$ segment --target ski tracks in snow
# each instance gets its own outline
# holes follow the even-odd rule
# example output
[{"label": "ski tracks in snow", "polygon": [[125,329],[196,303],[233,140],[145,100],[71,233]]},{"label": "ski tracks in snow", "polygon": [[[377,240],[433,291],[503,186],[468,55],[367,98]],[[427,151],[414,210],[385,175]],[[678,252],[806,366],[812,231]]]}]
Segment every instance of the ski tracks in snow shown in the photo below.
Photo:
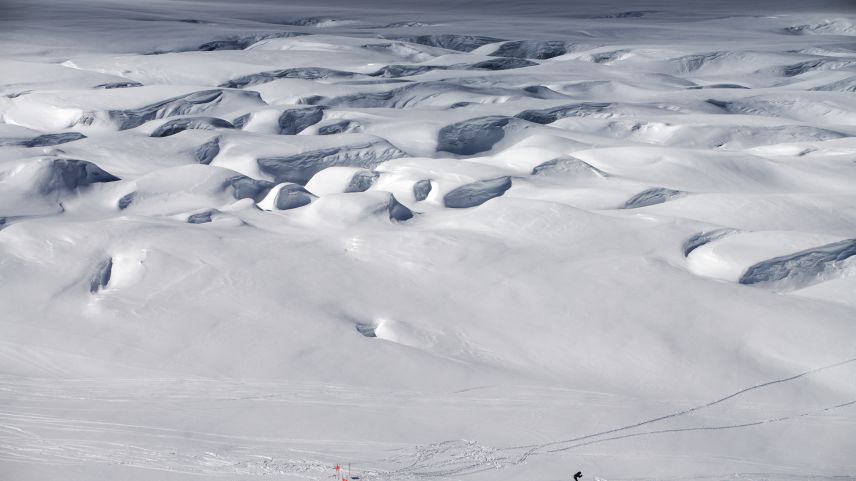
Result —
[{"label": "ski tracks in snow", "polygon": [[[56,400],[107,398],[111,402],[124,403],[134,399],[143,386],[134,382],[113,384],[129,391],[123,396],[88,380],[72,386],[35,386],[32,382],[19,384],[7,378],[0,383],[0,392],[6,396],[5,409],[0,409],[0,459],[19,462],[67,464],[88,463],[108,463],[191,474],[282,475],[319,479],[329,476],[331,468],[345,451],[365,453],[388,453],[384,458],[361,460],[359,474],[364,480],[419,479],[441,479],[507,468],[525,463],[533,456],[554,455],[590,445],[639,437],[676,434],[697,431],[720,431],[756,427],[821,415],[856,404],[856,399],[782,415],[734,423],[686,425],[656,429],[639,429],[686,416],[729,401],[751,392],[802,379],[818,373],[856,363],[854,358],[740,389],[709,402],[641,421],[557,441],[504,447],[492,447],[470,440],[450,440],[431,444],[403,447],[388,443],[289,440],[191,431],[146,425],[78,419],[36,414],[36,410]],[[178,403],[193,397],[193,389],[216,398],[239,402],[276,400],[308,404],[315,403],[312,393],[318,386],[300,385],[284,387],[268,383],[253,384],[210,381],[181,381],[157,380],[150,383],[152,399],[164,396]],[[349,393],[345,388],[326,386],[319,389],[342,398],[342,403],[370,403],[382,394],[375,392]],[[11,400],[23,401],[32,406],[27,413],[11,411]],[[315,445],[316,451],[305,451],[307,444]],[[180,450],[179,445],[193,447]]]}]

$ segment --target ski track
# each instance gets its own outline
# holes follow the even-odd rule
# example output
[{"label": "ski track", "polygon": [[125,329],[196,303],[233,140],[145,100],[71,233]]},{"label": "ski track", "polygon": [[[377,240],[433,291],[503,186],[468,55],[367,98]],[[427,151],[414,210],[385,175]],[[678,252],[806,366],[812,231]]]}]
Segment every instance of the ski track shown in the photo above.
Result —
[{"label": "ski track", "polygon": [[[275,460],[269,453],[283,440],[239,437],[148,426],[21,414],[0,411],[0,459],[19,462],[71,464],[78,463],[113,463],[153,470],[174,471],[202,475],[229,474],[248,475],[291,474],[313,479],[328,477],[332,461],[294,456],[285,461]],[[553,442],[506,447],[491,447],[467,440],[450,440],[429,445],[393,449],[396,454],[359,466],[361,479],[376,480],[445,478],[507,468],[525,463],[533,456],[552,455],[591,445],[639,437],[700,431],[718,431],[755,427],[820,415],[856,404],[855,400],[787,415],[734,424],[695,426],[632,432],[615,436],[610,435],[690,414],[726,402],[749,392],[792,381],[856,362],[856,357],[739,390],[712,401],[676,412],[607,430]],[[193,439],[196,444],[210,447],[194,454],[116,442],[81,440],[66,437],[75,433],[104,434],[145,434],[148,442],[167,443],[171,441]],[[226,399],[266,401],[283,395],[273,393],[262,396],[243,395],[229,386],[222,389]],[[72,399],[94,399],[114,392],[120,382],[100,390],[88,389],[77,395],[68,395]],[[326,386],[326,390],[357,397],[365,403],[375,397],[362,395],[346,387]],[[38,435],[34,431],[45,427],[65,433],[61,443]],[[26,391],[13,380],[0,381],[0,391],[9,394]],[[52,392],[29,392],[33,400],[53,400],[64,388],[54,388]],[[303,390],[289,390],[289,394],[314,394],[317,387],[310,384]],[[174,395],[172,399],[193,398],[192,394]],[[217,446],[229,445],[228,452],[218,452]],[[388,452],[388,447],[379,444],[375,449]],[[164,388],[170,386],[173,380],[163,379]],[[265,390],[276,390],[276,385],[266,385]],[[336,454],[328,453],[325,457],[335,460]],[[248,392],[257,392],[260,386],[253,386]],[[93,381],[82,381],[82,386],[91,385]],[[182,384],[194,384],[193,381],[181,380]],[[308,397],[303,402],[318,403]],[[138,381],[129,381],[128,385],[135,386]],[[291,449],[288,454],[293,455],[299,450]],[[198,381],[204,385],[216,381]],[[314,445],[324,440],[314,440]]]},{"label": "ski track", "polygon": [[[763,383],[745,388],[713,401],[681,411],[669,414],[637,423],[571,439],[532,446],[520,446],[523,448],[531,448],[524,454],[523,459],[543,448],[560,444],[572,443],[590,438],[632,429],[649,424],[681,416],[707,408],[716,405],[743,394],[777,384],[789,382],[806,376],[851,363],[856,362],[856,358],[852,358],[844,361],[802,372],[792,376]],[[764,422],[754,423],[761,424]]]}]

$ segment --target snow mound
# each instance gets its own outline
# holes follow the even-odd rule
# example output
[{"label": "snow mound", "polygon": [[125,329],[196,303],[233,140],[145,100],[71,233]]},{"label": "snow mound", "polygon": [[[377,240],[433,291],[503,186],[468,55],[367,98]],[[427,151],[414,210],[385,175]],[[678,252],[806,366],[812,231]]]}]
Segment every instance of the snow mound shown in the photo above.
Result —
[{"label": "snow mound", "polygon": [[742,284],[755,284],[783,289],[793,289],[822,280],[823,271],[828,268],[831,276],[840,275],[843,269],[840,261],[849,258],[850,244],[833,236],[787,231],[759,231],[751,232],[727,233],[698,246],[687,255],[687,265],[690,271],[695,274]]},{"label": "snow mound", "polygon": [[333,193],[338,193],[361,192],[368,190],[376,181],[379,174],[368,169],[355,167],[340,167],[335,166],[328,167],[315,174],[306,184],[306,188],[315,195],[321,196]]},{"label": "snow mound", "polygon": [[220,137],[214,137],[214,138],[204,143],[194,150],[194,157],[197,162],[201,164],[210,164],[220,152]]},{"label": "snow mound", "polygon": [[45,134],[29,139],[0,139],[0,146],[4,146],[37,147],[46,147],[58,145],[86,138],[86,136],[77,132],[65,132],[67,133]]},{"label": "snow mound", "polygon": [[519,41],[511,41],[503,43],[490,55],[504,57],[512,57],[522,59],[537,59],[541,60],[548,59],[562,55],[568,52],[568,47],[565,41],[549,41],[521,40]]},{"label": "snow mound", "polygon": [[283,112],[278,119],[279,133],[285,135],[294,135],[319,122],[323,119],[324,109],[320,107],[311,107],[302,109],[290,109]]},{"label": "snow mound", "polygon": [[812,24],[805,24],[786,27],[784,31],[791,34],[804,35],[810,34],[813,35],[856,35],[856,24],[849,20],[841,18],[826,20]]},{"label": "snow mound", "polygon": [[478,206],[493,198],[501,196],[513,185],[510,177],[503,177],[501,178],[493,179],[475,182],[458,187],[445,194],[443,198],[443,202],[446,207],[453,208],[468,208]]},{"label": "snow mound", "polygon": [[227,129],[233,129],[235,125],[222,119],[214,117],[192,117],[188,118],[175,119],[168,121],[160,126],[152,132],[151,137],[167,137],[189,129],[206,130],[212,130],[220,128]]},{"label": "snow mound", "polygon": [[541,124],[549,124],[566,117],[594,117],[607,118],[613,116],[611,112],[612,103],[598,103],[584,102],[586,103],[575,104],[536,110],[527,110],[519,113],[515,117],[531,122]]},{"label": "snow mound", "polygon": [[426,199],[432,190],[432,186],[431,181],[426,179],[422,179],[414,183],[413,188],[413,194],[416,201],[421,201]]},{"label": "snow mound", "polygon": [[541,98],[544,93],[537,89],[518,88],[472,85],[465,82],[443,81],[424,81],[426,82],[412,83],[389,90],[364,92],[333,97],[315,96],[302,99],[302,103],[326,105],[331,107],[413,109],[423,107],[451,107],[467,105],[471,103],[502,103],[518,97]]},{"label": "snow mound", "polygon": [[320,149],[282,157],[263,157],[257,159],[258,166],[262,172],[274,178],[276,182],[291,182],[301,184],[305,184],[317,173],[329,167],[340,166],[357,167],[372,169],[387,160],[404,157],[405,153],[385,141],[371,144],[352,145],[341,148]]},{"label": "snow mound", "polygon": [[398,201],[391,193],[380,191],[354,193],[332,194],[321,197],[307,208],[299,210],[309,219],[317,219],[325,223],[339,225],[363,224],[367,221],[376,220],[403,222],[413,218],[414,213]]},{"label": "snow mound", "polygon": [[107,258],[99,263],[89,282],[89,289],[90,293],[96,293],[100,290],[107,287],[110,280],[112,269],[112,258]]},{"label": "snow mound", "polygon": [[318,127],[317,132],[318,135],[331,135],[345,133],[363,132],[363,127],[359,122],[351,120],[341,120]]},{"label": "snow mound", "polygon": [[16,163],[8,170],[0,171],[0,216],[11,216],[37,214],[44,212],[60,212],[64,210],[62,203],[81,194],[92,186],[119,181],[119,178],[107,172],[92,162],[75,159],[53,158],[38,158]]},{"label": "snow mound", "polygon": [[684,197],[688,193],[677,190],[660,187],[654,187],[638,193],[626,201],[623,206],[624,209],[635,209],[663,203],[679,198]]},{"label": "snow mound", "polygon": [[[251,199],[255,202],[261,201],[275,185],[271,182],[239,175],[228,169],[207,165],[191,164],[157,171],[134,180],[117,183],[112,191],[101,193],[107,199],[115,199],[117,209],[137,215],[170,216],[199,210],[226,207],[241,199]],[[196,177],[202,175],[202,180]]]},{"label": "snow mound", "polygon": [[438,136],[437,151],[460,155],[472,155],[491,150],[495,145],[503,139],[509,130],[517,130],[525,128],[525,124],[517,119],[509,117],[491,116],[471,119],[446,126],[440,129]]},{"label": "snow mound", "polygon": [[264,198],[256,204],[261,208],[269,211],[276,210],[289,210],[304,206],[309,204],[318,197],[299,184],[283,183],[272,188]]},{"label": "snow mound", "polygon": [[199,46],[196,50],[203,51],[232,50],[243,50],[256,43],[263,40],[277,38],[288,38],[298,36],[307,35],[306,33],[298,32],[277,32],[275,33],[257,34],[242,36],[236,36],[226,39],[207,42]]},{"label": "snow mound", "polygon": [[684,257],[688,257],[694,250],[709,243],[739,232],[734,229],[723,228],[713,230],[700,232],[687,239],[682,245],[682,250]]},{"label": "snow mound", "polygon": [[266,71],[247,75],[232,79],[220,85],[220,87],[241,89],[258,85],[274,81],[280,79],[292,79],[315,80],[338,78],[351,78],[357,76],[355,73],[326,68],[316,67],[300,67],[270,71]]},{"label": "snow mound", "polygon": [[[151,120],[180,115],[192,115],[214,111],[223,104],[233,103],[256,105],[263,102],[256,92],[238,92],[227,90],[207,90],[184,95],[145,106],[139,109],[115,111],[111,111],[107,113],[109,119],[116,124],[119,130],[131,129]],[[83,125],[89,123],[91,116],[82,120]]]},{"label": "snow mound", "polygon": [[740,284],[782,287],[793,289],[803,287],[827,280],[845,275],[856,275],[856,239],[848,239],[842,241],[831,243],[763,261],[749,267],[739,280]]},{"label": "snow mound", "polygon": [[597,168],[577,158],[570,157],[568,158],[562,158],[552,159],[535,166],[532,171],[532,175],[547,176],[574,176],[572,177],[589,176],[606,177],[608,174]]},{"label": "snow mound", "polygon": [[382,35],[381,38],[391,39],[435,47],[464,52],[470,52],[485,45],[502,41],[501,39],[492,37],[467,35],[445,34],[439,34],[437,35]]}]

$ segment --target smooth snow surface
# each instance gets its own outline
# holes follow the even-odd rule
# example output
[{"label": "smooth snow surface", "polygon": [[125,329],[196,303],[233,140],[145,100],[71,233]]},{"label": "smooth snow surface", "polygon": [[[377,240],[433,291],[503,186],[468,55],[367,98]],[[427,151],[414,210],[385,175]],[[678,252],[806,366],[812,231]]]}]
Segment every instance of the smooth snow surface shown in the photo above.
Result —
[{"label": "smooth snow surface", "polygon": [[363,480],[561,480],[581,471],[588,480],[842,481],[856,479],[856,15],[848,2],[784,5],[780,2],[577,1],[573,2],[402,1],[398,5],[322,0],[301,5],[286,1],[3,2],[0,30],[0,481],[333,479],[337,462]]}]

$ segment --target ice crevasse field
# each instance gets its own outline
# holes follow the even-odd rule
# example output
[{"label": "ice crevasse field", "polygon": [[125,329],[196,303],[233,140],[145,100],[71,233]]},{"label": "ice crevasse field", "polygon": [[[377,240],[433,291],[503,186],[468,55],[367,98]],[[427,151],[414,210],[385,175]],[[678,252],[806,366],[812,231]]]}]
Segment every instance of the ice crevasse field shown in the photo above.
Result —
[{"label": "ice crevasse field", "polygon": [[361,480],[564,481],[581,471],[584,480],[848,481],[856,478],[856,5],[846,2],[507,1],[363,2],[17,0],[0,3],[0,481],[337,479],[337,463]]}]

